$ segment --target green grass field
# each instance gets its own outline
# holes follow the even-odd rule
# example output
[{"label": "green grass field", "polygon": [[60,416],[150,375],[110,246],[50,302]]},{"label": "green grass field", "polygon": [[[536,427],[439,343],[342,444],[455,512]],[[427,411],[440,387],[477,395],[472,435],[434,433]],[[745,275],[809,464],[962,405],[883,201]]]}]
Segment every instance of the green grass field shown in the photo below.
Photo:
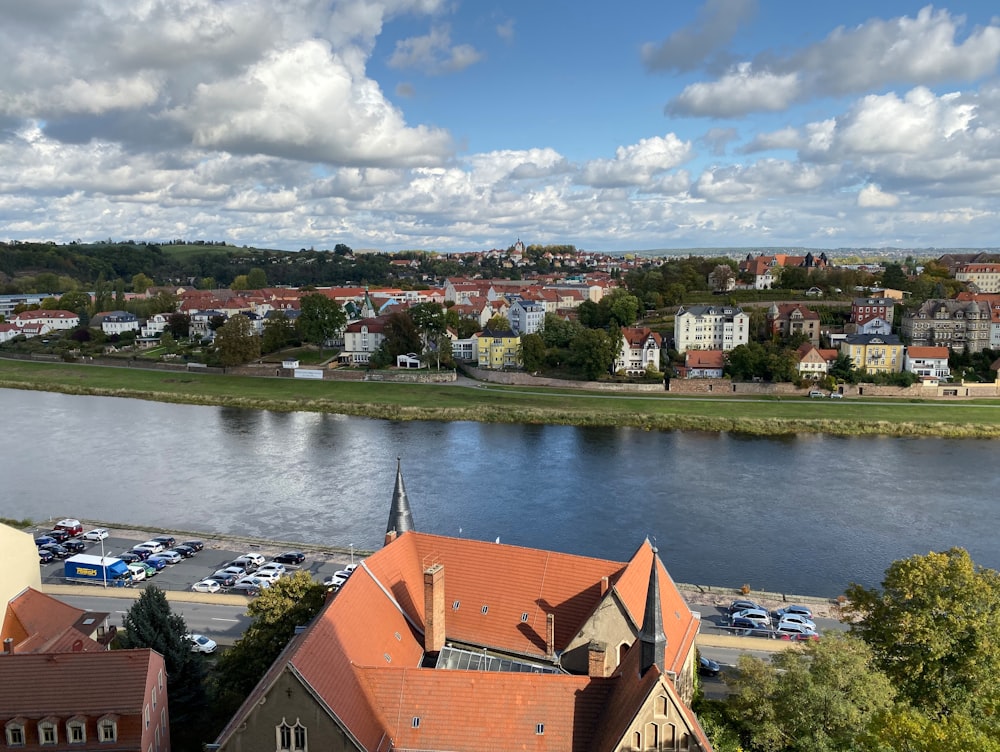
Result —
[{"label": "green grass field", "polygon": [[732,431],[758,435],[821,433],[840,435],[941,436],[1000,438],[1000,401],[934,402],[893,401],[870,398],[844,400],[696,398],[659,394],[613,395],[567,390],[526,387],[388,384],[384,383],[320,381],[233,376],[0,360],[0,387],[30,389],[196,404],[219,405],[275,410],[327,412],[397,420],[464,420],[485,422],[606,426],[629,426],[649,430],[687,430]]}]

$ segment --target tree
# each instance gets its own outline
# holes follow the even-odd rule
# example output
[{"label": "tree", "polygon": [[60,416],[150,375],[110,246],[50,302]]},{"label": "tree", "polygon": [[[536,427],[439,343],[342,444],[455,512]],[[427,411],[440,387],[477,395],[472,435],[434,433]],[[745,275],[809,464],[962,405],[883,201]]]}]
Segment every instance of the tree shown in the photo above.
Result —
[{"label": "tree", "polygon": [[495,331],[507,331],[511,329],[509,320],[501,314],[494,314],[487,323],[485,328]]},{"label": "tree", "polygon": [[149,288],[153,286],[154,281],[145,274],[140,272],[136,274],[132,277],[131,284],[133,292],[140,294],[144,294]]},{"label": "tree", "polygon": [[175,339],[183,339],[188,337],[190,333],[190,315],[179,312],[171,314],[168,318],[167,329]]},{"label": "tree", "polygon": [[398,312],[389,315],[386,319],[383,331],[384,338],[382,346],[392,365],[396,359],[400,355],[420,352],[422,348],[422,342],[420,334],[411,317],[404,312]]},{"label": "tree", "polygon": [[287,577],[281,578],[252,601],[246,610],[253,621],[244,634],[218,661],[213,684],[213,694],[224,716],[230,716],[262,677],[294,634],[296,626],[305,626],[319,613],[326,599],[326,588],[314,581],[308,571],[300,570]]},{"label": "tree", "polygon": [[186,636],[187,628],[183,617],[173,613],[163,590],[153,585],[146,587],[124,617],[124,630],[118,633],[117,641],[122,648],[152,648],[164,657],[167,676],[167,685],[170,707],[171,735],[175,749],[184,748],[180,740],[192,740],[191,733],[197,734],[205,711],[204,664],[202,655],[192,653]]},{"label": "tree", "polygon": [[521,353],[523,365],[526,370],[530,372],[538,371],[544,367],[546,350],[545,343],[541,335],[537,332],[521,336]]},{"label": "tree", "polygon": [[247,316],[239,314],[233,316],[221,327],[216,331],[215,344],[221,364],[226,367],[243,364],[260,357],[260,340],[253,330],[253,325]]},{"label": "tree", "polygon": [[570,346],[573,365],[578,368],[587,379],[597,379],[600,375],[609,373],[616,354],[611,338],[607,332],[601,329],[583,329],[574,339]]},{"label": "tree", "polygon": [[994,730],[1000,736],[998,675],[1000,671],[1000,572],[977,566],[963,548],[945,550],[895,561],[886,571],[881,590],[852,585],[845,591],[854,617],[850,630],[870,644],[878,663],[914,707],[937,719],[960,711],[993,719]]},{"label": "tree", "polygon": [[640,308],[639,298],[618,287],[603,297],[600,303],[601,308],[607,311],[607,321],[620,327],[632,326],[637,321]]},{"label": "tree", "polygon": [[345,326],[347,319],[346,314],[340,304],[320,293],[314,293],[300,297],[301,314],[297,322],[297,326],[301,335],[304,340],[318,344],[322,350],[326,342],[331,339]]},{"label": "tree", "polygon": [[437,302],[426,302],[410,307],[407,312],[422,337],[425,348],[431,347],[437,354],[437,365],[439,370],[442,350],[442,339],[450,341],[446,334],[447,323],[444,308]]},{"label": "tree", "polygon": [[59,308],[77,313],[87,310],[91,303],[90,296],[86,293],[78,291],[70,291],[61,296],[59,300]]},{"label": "tree", "polygon": [[905,273],[901,265],[897,263],[890,263],[885,266],[883,274],[882,281],[883,286],[893,289],[906,289],[908,281]]},{"label": "tree", "polygon": [[237,275],[229,287],[234,291],[244,291],[250,289],[250,285],[248,275],[242,274],[244,275]]},{"label": "tree", "polygon": [[880,714],[893,706],[894,692],[890,679],[873,666],[874,659],[870,649],[862,640],[844,634],[828,633],[821,641],[809,643],[800,650],[789,650],[775,653],[769,664],[754,656],[744,655],[739,660],[739,675],[732,681],[736,692],[730,699],[728,711],[742,738],[745,749],[757,752],[850,752],[858,748],[857,738]]},{"label": "tree", "polygon": [[284,311],[276,310],[271,313],[264,322],[261,348],[263,353],[271,353],[279,351],[295,341],[297,335],[294,322],[290,320]]},{"label": "tree", "polygon": [[263,269],[255,267],[251,269],[246,278],[247,284],[247,289],[258,290],[267,287],[267,276]]}]

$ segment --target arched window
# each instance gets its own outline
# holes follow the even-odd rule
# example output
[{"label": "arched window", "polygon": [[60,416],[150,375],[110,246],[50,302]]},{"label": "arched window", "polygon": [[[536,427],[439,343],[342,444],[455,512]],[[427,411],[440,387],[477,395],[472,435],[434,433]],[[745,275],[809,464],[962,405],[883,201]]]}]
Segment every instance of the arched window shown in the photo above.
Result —
[{"label": "arched window", "polygon": [[39,744],[43,745],[56,745],[58,742],[58,727],[54,719],[46,718],[38,723]]},{"label": "arched window", "polygon": [[645,749],[650,750],[659,750],[659,728],[657,724],[653,723],[647,723],[645,729]]},{"label": "arched window", "polygon": [[306,752],[307,748],[307,731],[297,718],[294,725],[290,725],[284,718],[276,728],[276,747],[278,752]]},{"label": "arched window", "polygon": [[25,745],[25,719],[21,718],[16,718],[9,721],[5,724],[5,733],[7,745],[13,747]]},{"label": "arched window", "polygon": [[117,741],[117,716],[107,715],[98,720],[98,740],[102,742],[112,742]]},{"label": "arched window", "polygon": [[82,717],[78,716],[72,718],[67,721],[66,728],[67,741],[72,744],[80,744],[86,742],[86,720]]}]

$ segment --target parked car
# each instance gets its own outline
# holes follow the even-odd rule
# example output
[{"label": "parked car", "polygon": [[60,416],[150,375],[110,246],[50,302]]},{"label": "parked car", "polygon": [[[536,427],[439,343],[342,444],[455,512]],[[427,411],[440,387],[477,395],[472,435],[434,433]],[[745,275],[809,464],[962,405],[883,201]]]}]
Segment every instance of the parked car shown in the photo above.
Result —
[{"label": "parked car", "polygon": [[40,547],[40,549],[48,550],[50,552],[56,557],[62,559],[67,558],[72,555],[70,551],[59,543],[50,543]]},{"label": "parked car", "polygon": [[55,539],[56,542],[61,543],[72,537],[67,530],[54,528],[53,530],[47,532],[45,535]]},{"label": "parked car", "polygon": [[360,566],[360,562],[356,563],[352,563],[344,567],[345,572],[346,571],[353,572]]},{"label": "parked car", "polygon": [[823,391],[817,390],[812,390],[808,393],[810,398],[825,398],[826,396]]},{"label": "parked car", "polygon": [[175,564],[180,562],[183,558],[181,554],[171,549],[152,555],[150,558],[157,557],[163,558],[170,564]]},{"label": "parked car", "polygon": [[785,640],[807,641],[820,639],[819,635],[815,630],[807,629],[804,625],[789,623],[787,624],[781,624],[775,631],[775,637]]},{"label": "parked car", "polygon": [[816,630],[816,625],[814,621],[806,617],[799,614],[785,614],[779,621],[779,626],[783,624],[798,624],[812,630]]},{"label": "parked car", "polygon": [[339,588],[347,581],[346,578],[335,575],[327,575],[323,581],[323,585],[329,588]]},{"label": "parked car", "polygon": [[775,611],[775,615],[780,619],[788,614],[796,614],[804,616],[810,620],[814,617],[811,609],[804,605],[790,604],[790,605],[782,608]]},{"label": "parked car", "polygon": [[282,577],[282,573],[272,569],[268,570],[258,570],[251,575],[243,579],[247,579],[263,581],[270,585],[275,583]]},{"label": "parked car", "polygon": [[752,608],[736,612],[732,618],[739,618],[752,621],[764,628],[769,628],[771,624],[770,616],[765,609]]},{"label": "parked car", "polygon": [[761,626],[759,622],[740,617],[734,617],[731,621],[731,626],[733,629],[732,634],[736,636],[770,636],[770,630]]},{"label": "parked car", "polygon": [[217,572],[204,579],[209,580],[214,580],[219,583],[223,587],[229,587],[235,584],[237,578],[234,575],[226,573]]},{"label": "parked car", "polygon": [[204,542],[200,540],[196,539],[182,541],[182,545],[184,545],[192,548],[196,551],[202,551],[204,548]]},{"label": "parked car", "polygon": [[174,546],[172,550],[180,554],[184,558],[190,558],[194,556],[197,552],[193,547],[188,546],[184,544],[179,544]]},{"label": "parked car", "polygon": [[837,392],[833,392],[828,396],[832,399],[843,399],[844,397],[843,393]]},{"label": "parked car", "polygon": [[236,582],[234,587],[244,584],[252,585],[256,587],[260,590],[268,589],[272,583],[271,581],[265,578],[256,577],[253,574],[240,579]]},{"label": "parked car", "polygon": [[133,582],[144,581],[147,577],[146,567],[139,563],[128,564],[128,570],[131,576]]},{"label": "parked car", "polygon": [[240,584],[236,584],[231,588],[230,592],[241,594],[251,597],[256,597],[261,593],[260,588],[250,583],[244,583]]},{"label": "parked car", "polygon": [[743,599],[739,599],[733,601],[729,607],[728,612],[730,616],[742,610],[753,609],[765,610],[764,607],[751,600]]},{"label": "parked car", "polygon": [[254,559],[244,556],[240,556],[230,562],[230,566],[235,566],[244,569],[246,573],[254,572],[259,566]]},{"label": "parked car", "polygon": [[151,566],[148,562],[142,561],[137,562],[138,566],[143,567],[146,573],[146,577],[147,579],[151,578],[156,575],[158,571],[152,564]]},{"label": "parked car", "polygon": [[65,530],[71,538],[81,535],[83,532],[83,527],[79,520],[75,519],[67,518],[61,520],[54,525],[55,529]]},{"label": "parked car", "polygon": [[720,665],[715,661],[700,655],[698,673],[705,676],[718,676],[721,671]]},{"label": "parked car", "polygon": [[63,546],[73,553],[79,553],[83,552],[87,549],[87,545],[82,541],[75,538],[70,538],[62,543]]},{"label": "parked car", "polygon": [[163,570],[166,566],[166,562],[164,559],[157,557],[151,556],[145,560],[145,564],[146,563],[153,567],[158,571]]},{"label": "parked car", "polygon": [[143,561],[142,557],[138,553],[131,551],[127,551],[120,554],[116,557],[123,561],[127,564],[139,562]]},{"label": "parked car", "polygon": [[191,651],[200,653],[209,654],[214,652],[217,648],[217,644],[214,640],[199,634],[190,634],[185,636],[192,643]]},{"label": "parked car", "polygon": [[156,536],[151,539],[152,540],[159,542],[163,545],[165,549],[171,548],[175,545],[176,541],[174,537],[167,535],[159,535],[161,536]]},{"label": "parked car", "polygon": [[144,561],[148,559],[152,554],[150,550],[143,548],[139,548],[137,547],[132,549],[127,553],[131,553],[137,556]]},{"label": "parked car", "polygon": [[192,586],[192,590],[196,592],[209,593],[218,593],[223,587],[219,581],[211,579],[206,579],[195,583]]},{"label": "parked car", "polygon": [[48,535],[42,535],[35,538],[36,547],[40,547],[47,544],[58,543],[58,542],[55,538]]},{"label": "parked car", "polygon": [[220,574],[229,575],[237,579],[246,576],[247,572],[244,568],[237,566],[230,565],[215,572],[215,574]]},{"label": "parked car", "polygon": [[165,550],[165,547],[162,542],[155,540],[151,540],[138,544],[132,548],[134,550],[140,550],[140,549],[149,551],[151,554],[155,553],[159,553]]},{"label": "parked car", "polygon": [[43,548],[39,548],[38,552],[40,563],[50,563],[55,559],[55,555],[50,551]]},{"label": "parked car", "polygon": [[96,528],[86,532],[81,536],[85,540],[97,542],[109,538],[109,531],[104,528]]},{"label": "parked car", "polygon": [[283,564],[272,561],[265,564],[255,571],[257,574],[267,572],[277,572],[279,576],[286,574],[286,569]]},{"label": "parked car", "polygon": [[272,561],[276,563],[297,565],[302,563],[305,559],[305,553],[298,551],[287,551],[272,557]]}]

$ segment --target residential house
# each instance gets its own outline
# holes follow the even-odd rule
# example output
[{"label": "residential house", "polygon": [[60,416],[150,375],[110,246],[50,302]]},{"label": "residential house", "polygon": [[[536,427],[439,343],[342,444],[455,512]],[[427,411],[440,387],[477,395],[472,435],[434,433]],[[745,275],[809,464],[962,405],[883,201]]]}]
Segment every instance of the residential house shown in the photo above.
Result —
[{"label": "residential house", "polygon": [[203,339],[209,338],[214,339],[214,331],[211,324],[213,319],[220,319],[225,320],[227,317],[222,311],[214,309],[207,309],[203,310],[198,310],[190,313],[190,319],[189,332],[191,337],[199,337]]},{"label": "residential house", "polygon": [[984,293],[1000,293],[1000,264],[994,263],[970,263],[959,267],[955,273],[955,280],[969,284],[969,290]]},{"label": "residential house", "polygon": [[80,319],[78,314],[64,310],[52,310],[38,309],[14,314],[8,321],[22,329],[26,327],[43,335],[55,330],[71,330],[79,326]]},{"label": "residential house", "polygon": [[831,366],[836,360],[838,356],[838,349],[821,349],[810,343],[803,343],[796,351],[796,356],[798,360],[797,369],[801,376],[818,379],[827,374]]},{"label": "residential house", "polygon": [[380,347],[385,338],[384,329],[388,317],[363,318],[346,326],[344,333],[344,346],[339,356],[339,362],[354,365],[364,365],[369,363],[371,355]]},{"label": "residential house", "polygon": [[44,299],[59,297],[50,293],[27,293],[25,294],[6,294],[0,295],[0,315],[9,321],[14,314],[14,309],[19,306],[28,306],[39,307]]},{"label": "residential house", "polygon": [[[101,313],[93,318],[99,319],[99,323],[102,330],[107,336],[119,335],[129,332],[137,332],[141,329],[138,317],[134,314],[126,311],[118,310],[114,311]],[[91,324],[95,323],[92,319]]]},{"label": "residential house", "polygon": [[915,374],[919,376],[942,380],[950,379],[949,352],[948,347],[919,347],[911,346],[906,348],[904,359],[904,370]]},{"label": "residential house", "polygon": [[623,372],[627,375],[643,375],[650,370],[661,371],[661,360],[662,339],[660,334],[645,327],[626,327],[621,329],[622,340],[621,349],[614,361],[613,368],[615,372]]},{"label": "residential house", "polygon": [[507,315],[512,331],[521,336],[538,332],[542,329],[546,310],[543,304],[518,297],[511,301]]},{"label": "residential house", "polygon": [[723,378],[725,362],[725,352],[721,350],[688,350],[685,354],[685,364],[683,374],[684,378]]},{"label": "residential house", "polygon": [[147,318],[141,326],[141,336],[145,338],[154,337],[160,337],[169,325],[169,320],[172,313],[156,313]]},{"label": "residential house", "polygon": [[868,297],[866,298],[856,298],[852,302],[850,321],[854,326],[855,334],[891,334],[894,317],[894,309],[895,301],[887,297]]},{"label": "residential house", "polygon": [[898,337],[894,335],[868,334],[855,334],[847,337],[841,347],[841,351],[851,359],[853,367],[869,374],[901,372],[903,363],[903,346]]},{"label": "residential house", "polygon": [[956,353],[975,353],[987,348],[990,340],[992,314],[988,303],[974,300],[928,299],[916,309],[905,314],[901,323],[901,334],[910,344],[920,347],[945,347]]},{"label": "residential house", "polygon": [[787,339],[797,335],[805,336],[810,344],[819,346],[820,328],[820,315],[799,303],[775,303],[770,306],[767,315],[767,326],[772,335],[778,335]]},{"label": "residential house", "polygon": [[478,367],[487,369],[500,370],[520,367],[521,363],[520,342],[520,336],[511,330],[494,330],[487,328],[474,335],[477,341],[476,350],[478,358]]},{"label": "residential house", "polygon": [[220,752],[326,749],[345,751],[434,750],[569,750],[573,752],[617,752],[627,750],[680,750],[710,752],[711,746],[689,706],[694,691],[695,643],[701,620],[688,607],[648,539],[626,562],[614,562],[550,551],[417,532],[399,471],[383,549],[366,558],[307,628],[289,644],[215,741]]},{"label": "residential house", "polygon": [[690,349],[716,349],[728,351],[740,345],[747,344],[749,339],[749,315],[736,306],[697,305],[688,307],[681,306],[675,317],[675,347],[680,354]]},{"label": "residential house", "polygon": [[15,338],[23,334],[20,327],[10,323],[0,323],[0,345]]},{"label": "residential house", "polygon": [[753,289],[771,289],[779,280],[780,268],[805,268],[808,274],[817,269],[822,269],[829,266],[829,261],[824,252],[817,256],[809,252],[804,256],[796,256],[778,253],[771,255],[761,254],[755,257],[751,254],[747,255],[746,259],[740,262],[739,269],[740,273],[753,277]]},{"label": "residential house", "polygon": [[990,327],[987,348],[993,350],[1000,350],[1000,294],[991,294],[967,292],[962,291],[955,298],[960,301],[975,301],[980,303],[980,309],[985,306],[989,308],[990,318]]},{"label": "residential house", "polygon": [[0,719],[7,747],[24,750],[69,749],[111,749],[124,752],[170,752],[170,737],[166,674],[163,657],[151,648],[95,652],[6,653],[0,657]]},{"label": "residential house", "polygon": [[477,345],[478,339],[474,336],[464,339],[460,339],[457,332],[450,327],[446,329],[446,333],[451,341],[452,355],[455,360],[470,362],[478,360]]},{"label": "residential house", "polygon": [[0,640],[7,648],[7,652],[27,653],[96,652],[107,651],[116,630],[108,624],[109,613],[87,611],[72,606],[29,586],[10,599],[6,606],[0,633]]}]

